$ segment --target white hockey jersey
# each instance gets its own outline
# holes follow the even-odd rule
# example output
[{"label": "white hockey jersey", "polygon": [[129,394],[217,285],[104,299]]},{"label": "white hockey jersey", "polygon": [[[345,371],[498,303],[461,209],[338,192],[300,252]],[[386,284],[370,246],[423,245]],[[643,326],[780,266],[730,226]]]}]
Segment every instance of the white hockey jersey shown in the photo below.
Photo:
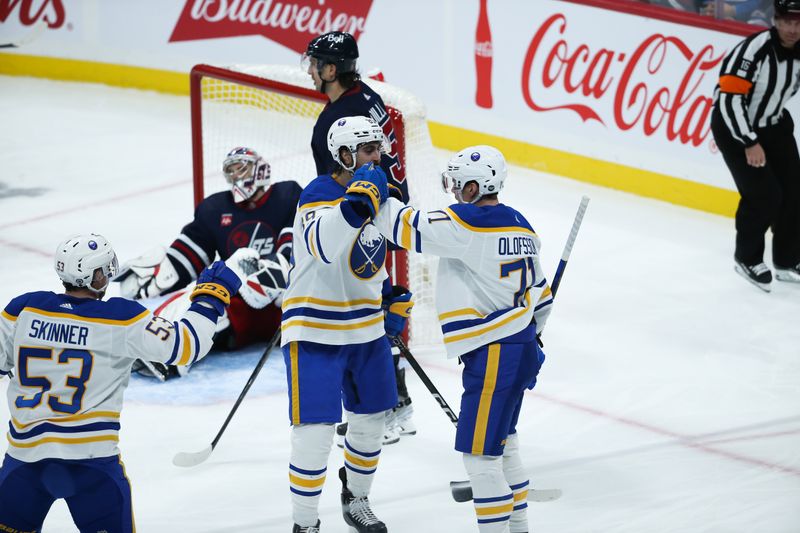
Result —
[{"label": "white hockey jersey", "polygon": [[386,240],[373,224],[363,222],[344,201],[345,188],[328,175],[321,175],[311,182],[301,195],[293,228],[293,249],[292,264],[282,306],[282,345],[295,341],[309,341],[334,345],[362,344],[384,336],[384,315],[381,308],[383,282],[388,276],[384,265],[387,253]]},{"label": "white hockey jersey", "polygon": [[41,291],[24,294],[12,300],[0,314],[0,375],[14,374],[7,391],[10,414],[7,454],[21,461],[32,462],[46,458],[81,459],[117,455],[123,394],[129,380],[133,361],[138,358],[170,364],[190,364],[206,355],[211,346],[216,314],[196,304],[175,323],[156,316],[137,302],[119,298],[103,301]]},{"label": "white hockey jersey", "polygon": [[526,219],[517,211],[503,204],[479,207],[469,204],[455,204],[443,210],[422,212],[389,197],[375,220],[376,227],[393,242],[410,251],[440,256],[435,293],[436,307],[448,356],[455,357],[519,332],[535,320],[538,332],[542,329],[551,308],[552,294],[539,262],[540,240]]}]

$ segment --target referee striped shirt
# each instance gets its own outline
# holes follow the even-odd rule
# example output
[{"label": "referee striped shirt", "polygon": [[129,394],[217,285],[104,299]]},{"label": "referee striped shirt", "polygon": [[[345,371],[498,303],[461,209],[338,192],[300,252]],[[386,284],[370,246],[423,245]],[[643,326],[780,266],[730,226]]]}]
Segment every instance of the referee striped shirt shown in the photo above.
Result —
[{"label": "referee striped shirt", "polygon": [[782,118],[786,103],[798,90],[800,83],[800,51],[787,49],[780,44],[777,31],[774,27],[749,36],[737,45],[727,56],[722,64],[719,82],[713,96],[726,125],[733,137],[748,147],[757,144],[758,138],[755,129],[773,126]]}]

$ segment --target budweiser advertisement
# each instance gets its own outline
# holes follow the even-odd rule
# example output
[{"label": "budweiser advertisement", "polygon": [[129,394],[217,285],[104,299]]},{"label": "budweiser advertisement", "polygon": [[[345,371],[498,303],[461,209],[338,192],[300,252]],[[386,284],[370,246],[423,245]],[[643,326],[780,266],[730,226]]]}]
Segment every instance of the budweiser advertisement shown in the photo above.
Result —
[{"label": "budweiser advertisement", "polygon": [[363,30],[372,4],[371,0],[352,1],[348,0],[300,0],[280,2],[249,0],[187,0],[169,40],[170,42],[198,40],[253,35],[261,35],[297,52],[303,52],[310,39],[323,33],[334,30],[346,31],[353,34],[357,39]]}]

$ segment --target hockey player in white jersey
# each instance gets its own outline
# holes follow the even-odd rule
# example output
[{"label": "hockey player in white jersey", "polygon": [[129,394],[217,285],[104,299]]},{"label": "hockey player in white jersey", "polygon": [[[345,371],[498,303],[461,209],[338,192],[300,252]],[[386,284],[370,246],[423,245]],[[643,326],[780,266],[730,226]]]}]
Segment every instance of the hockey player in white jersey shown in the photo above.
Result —
[{"label": "hockey player in white jersey", "polygon": [[373,221],[379,230],[394,243],[410,251],[440,256],[436,285],[436,304],[448,357],[461,357],[464,364],[462,397],[455,448],[462,453],[473,491],[478,528],[481,533],[528,532],[526,501],[529,482],[521,462],[516,426],[524,391],[533,387],[544,356],[536,341],[537,330],[541,331],[551,308],[552,295],[539,263],[540,240],[522,214],[497,200],[507,174],[505,159],[499,151],[489,146],[472,146],[461,151],[451,158],[442,176],[444,191],[453,193],[458,202],[443,210],[423,212],[390,198]]},{"label": "hockey player in white jersey", "polygon": [[[412,305],[409,293],[393,294],[385,270],[386,240],[371,222],[389,196],[386,176],[378,165],[384,138],[381,128],[370,117],[344,117],[333,123],[328,134],[328,147],[337,164],[335,172],[317,177],[302,192],[293,229],[294,239],[293,264],[283,302],[282,345],[287,371],[290,419],[292,428],[289,474],[295,533],[319,532],[318,507],[334,432],[334,424],[341,421],[342,402],[348,413],[349,426],[345,436],[344,465],[338,473],[342,483],[342,510],[346,522],[360,532],[386,532],[386,526],[372,513],[368,496],[378,464],[384,430],[385,413],[398,403],[393,360],[386,332],[399,335]],[[385,321],[382,304],[393,305]]]},{"label": "hockey player in white jersey", "polygon": [[69,238],[58,245],[54,267],[66,290],[64,294],[43,291],[27,293],[13,299],[0,314],[0,375],[12,377],[7,393],[11,417],[7,439],[9,444],[0,473],[0,531],[40,531],[46,515],[54,500],[64,498],[76,525],[83,532],[127,533],[135,531],[131,501],[131,490],[118,449],[121,407],[134,359],[145,357],[155,361],[187,365],[205,356],[211,346],[215,325],[241,284],[240,278],[220,261],[201,271],[190,308],[173,323],[154,315],[138,303],[120,297],[102,301],[109,281],[117,271],[117,258],[109,242],[100,235],[90,234]]}]

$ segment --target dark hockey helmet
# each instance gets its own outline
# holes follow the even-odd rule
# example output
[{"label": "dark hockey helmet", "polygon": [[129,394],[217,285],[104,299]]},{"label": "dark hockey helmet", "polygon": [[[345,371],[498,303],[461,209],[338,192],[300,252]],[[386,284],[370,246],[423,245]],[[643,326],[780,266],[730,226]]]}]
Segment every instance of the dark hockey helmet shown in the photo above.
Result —
[{"label": "dark hockey helmet", "polygon": [[306,51],[305,56],[311,58],[315,58],[323,64],[331,63],[337,66],[338,73],[355,72],[357,59],[359,55],[357,44],[355,38],[349,33],[337,31],[332,31],[315,38],[309,43]]},{"label": "dark hockey helmet", "polygon": [[776,16],[800,16],[800,0],[774,0],[774,8]]}]

